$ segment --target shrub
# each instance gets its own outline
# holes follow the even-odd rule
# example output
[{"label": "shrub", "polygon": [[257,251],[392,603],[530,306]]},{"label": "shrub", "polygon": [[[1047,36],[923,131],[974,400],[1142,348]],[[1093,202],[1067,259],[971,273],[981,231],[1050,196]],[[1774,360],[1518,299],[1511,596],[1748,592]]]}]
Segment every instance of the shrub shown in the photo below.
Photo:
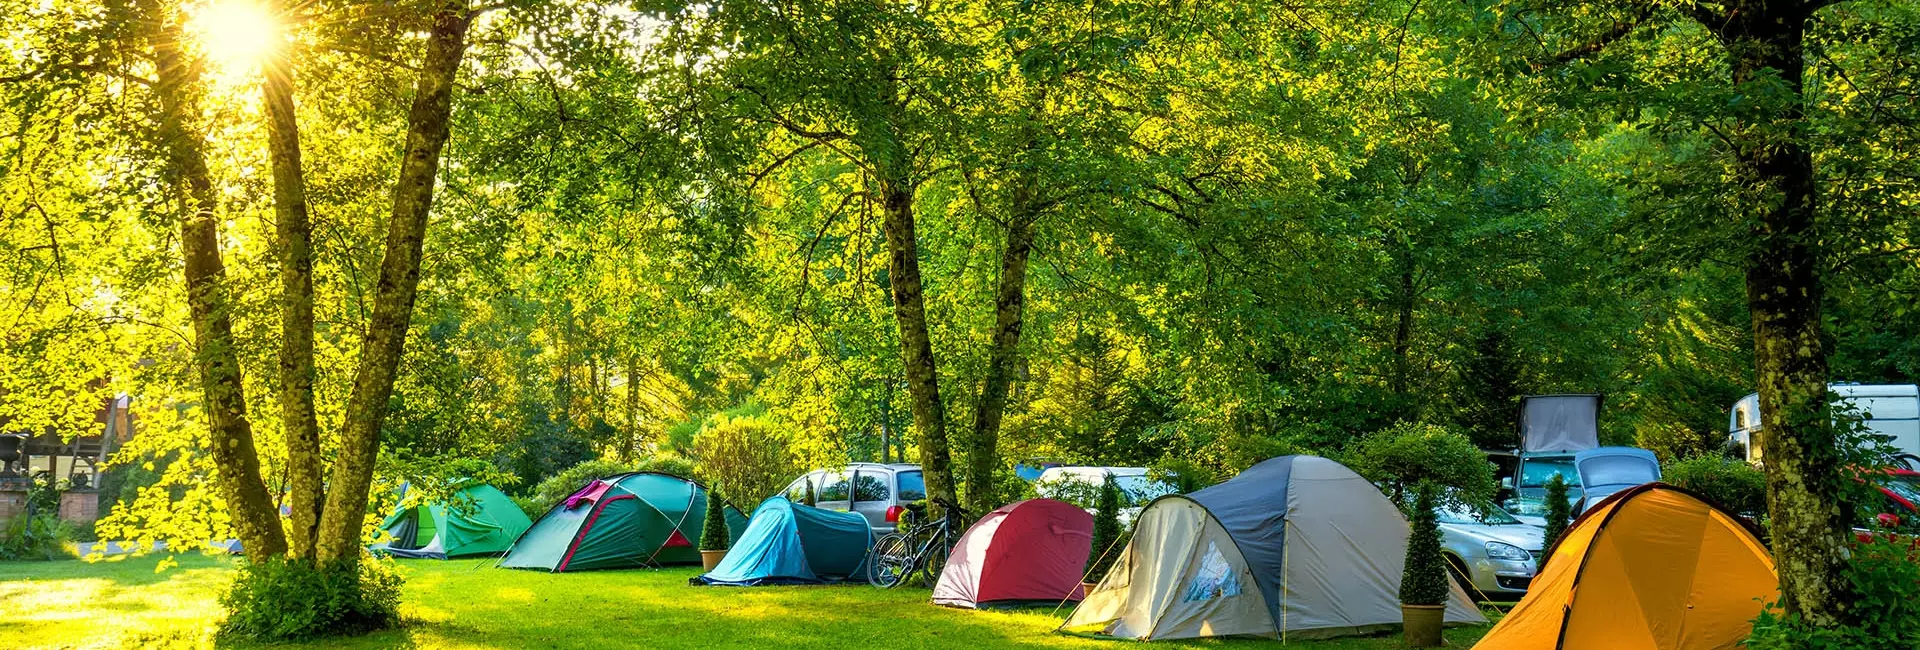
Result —
[{"label": "shrub", "polygon": [[1662,481],[1698,493],[1713,503],[1737,515],[1758,516],[1766,511],[1766,479],[1762,471],[1744,462],[1717,456],[1696,456],[1667,464],[1662,471]]},{"label": "shrub", "polygon": [[770,416],[733,416],[718,414],[711,418],[695,438],[694,446],[699,474],[708,481],[726,484],[735,501],[750,506],[780,492],[800,469],[789,449],[789,434]]},{"label": "shrub", "polygon": [[74,559],[75,555],[68,545],[74,535],[73,527],[51,514],[21,514],[7,520],[5,528],[0,530],[0,560],[41,560]]},{"label": "shrub", "polygon": [[1492,464],[1467,436],[1450,429],[1425,423],[1404,423],[1364,436],[1346,455],[1346,465],[1381,487],[1388,497],[1406,511],[1415,486],[1428,483],[1445,492],[1437,494],[1437,498],[1469,504],[1491,502],[1497,489]]},{"label": "shrub", "polygon": [[1569,526],[1572,518],[1571,506],[1568,501],[1568,487],[1563,477],[1556,473],[1545,484],[1545,522],[1543,540],[1543,552],[1536,557],[1539,568],[1543,568],[1554,547]]},{"label": "shrub", "polygon": [[699,541],[699,549],[705,551],[719,551],[729,549],[729,535],[723,508],[724,499],[719,484],[712,485],[707,494],[703,528]]},{"label": "shrub", "polygon": [[1092,534],[1092,545],[1088,577],[1088,581],[1099,581],[1108,571],[1120,552],[1122,528],[1118,518],[1123,500],[1120,489],[1110,474],[1100,487]]},{"label": "shrub", "polygon": [[1848,613],[1853,620],[1846,626],[1825,628],[1813,626],[1796,614],[1785,614],[1782,603],[1774,602],[1755,619],[1753,631],[1745,646],[1753,650],[1903,650],[1920,647],[1920,563],[1916,563],[1909,541],[1879,535],[1873,540],[1856,547],[1844,571],[1850,594]]},{"label": "shrub", "polygon": [[530,512],[530,516],[537,517],[587,483],[592,480],[611,475],[634,471],[634,466],[613,461],[595,459],[581,462],[559,472],[541,481],[535,487],[530,499],[537,512]]},{"label": "shrub", "polygon": [[1442,554],[1442,542],[1437,520],[1438,490],[1433,484],[1423,483],[1414,489],[1415,495],[1410,521],[1410,534],[1407,544],[1404,570],[1399,595],[1404,605],[1429,606],[1445,604],[1450,588],[1445,558]]},{"label": "shrub", "polygon": [[264,641],[294,641],[326,636],[356,634],[390,627],[397,623],[402,578],[385,562],[368,559],[320,567],[305,561],[274,558],[243,566],[231,587],[219,599],[229,615],[222,627],[222,634]]}]

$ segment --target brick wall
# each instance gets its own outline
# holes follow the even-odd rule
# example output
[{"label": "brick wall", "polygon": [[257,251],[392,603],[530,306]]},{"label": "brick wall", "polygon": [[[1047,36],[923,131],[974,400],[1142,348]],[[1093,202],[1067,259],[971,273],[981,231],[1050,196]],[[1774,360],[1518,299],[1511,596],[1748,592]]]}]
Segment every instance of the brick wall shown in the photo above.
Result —
[{"label": "brick wall", "polygon": [[[98,520],[98,492],[93,490],[74,490],[62,494],[58,514],[61,519],[72,523],[81,524]],[[25,513],[27,493],[26,489],[8,486],[0,488],[0,521],[4,521]]]}]

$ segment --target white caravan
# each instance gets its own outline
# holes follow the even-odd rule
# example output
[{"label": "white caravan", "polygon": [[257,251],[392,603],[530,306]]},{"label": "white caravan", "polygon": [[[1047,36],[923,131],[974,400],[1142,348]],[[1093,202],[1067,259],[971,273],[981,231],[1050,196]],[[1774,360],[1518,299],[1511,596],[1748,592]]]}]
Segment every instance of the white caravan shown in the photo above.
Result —
[{"label": "white caravan", "polygon": [[[1920,387],[1913,384],[1886,385],[1833,384],[1829,388],[1861,412],[1869,429],[1880,435],[1892,437],[1891,443],[1903,454],[1920,457]],[[1730,441],[1738,446],[1747,461],[1758,464],[1761,460],[1761,452],[1755,443],[1763,428],[1758,393],[1743,397],[1733,405],[1730,417]]]}]

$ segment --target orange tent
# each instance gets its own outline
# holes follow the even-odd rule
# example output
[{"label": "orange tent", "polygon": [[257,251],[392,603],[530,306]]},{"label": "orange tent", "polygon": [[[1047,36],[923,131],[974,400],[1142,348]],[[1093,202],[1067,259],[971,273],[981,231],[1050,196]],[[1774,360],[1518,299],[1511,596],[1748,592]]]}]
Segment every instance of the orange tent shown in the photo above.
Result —
[{"label": "orange tent", "polygon": [[1779,595],[1771,556],[1744,523],[1681,488],[1653,482],[1618,493],[1588,511],[1567,530],[1525,598],[1476,645],[1475,650],[1715,650],[1736,648],[1751,632],[1751,620]]}]

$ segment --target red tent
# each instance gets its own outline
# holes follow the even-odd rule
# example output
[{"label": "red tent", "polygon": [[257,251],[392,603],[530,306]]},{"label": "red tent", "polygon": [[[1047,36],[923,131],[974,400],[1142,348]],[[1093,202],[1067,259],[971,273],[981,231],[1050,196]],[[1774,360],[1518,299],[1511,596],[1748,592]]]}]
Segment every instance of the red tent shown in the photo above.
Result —
[{"label": "red tent", "polygon": [[974,523],[961,538],[943,569],[932,595],[934,604],[970,608],[1081,600],[1084,595],[1080,585],[1086,566],[1091,545],[1092,515],[1074,505],[1052,499],[1033,499],[1003,506]]}]

